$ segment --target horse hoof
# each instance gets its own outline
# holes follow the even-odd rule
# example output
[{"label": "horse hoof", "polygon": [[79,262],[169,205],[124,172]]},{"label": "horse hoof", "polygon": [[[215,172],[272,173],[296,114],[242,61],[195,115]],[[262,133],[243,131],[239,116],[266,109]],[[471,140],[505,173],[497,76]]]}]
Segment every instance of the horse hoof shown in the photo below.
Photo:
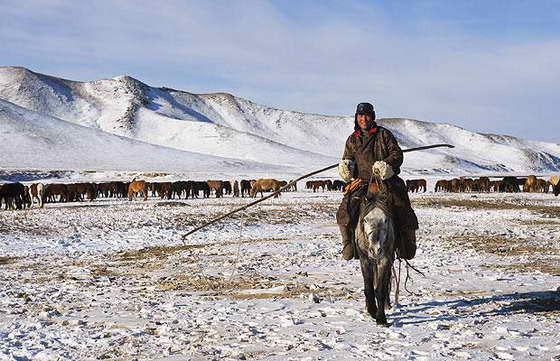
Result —
[{"label": "horse hoof", "polygon": [[385,320],[377,320],[376,318],[376,324],[383,327],[389,327],[392,325],[389,323]]}]

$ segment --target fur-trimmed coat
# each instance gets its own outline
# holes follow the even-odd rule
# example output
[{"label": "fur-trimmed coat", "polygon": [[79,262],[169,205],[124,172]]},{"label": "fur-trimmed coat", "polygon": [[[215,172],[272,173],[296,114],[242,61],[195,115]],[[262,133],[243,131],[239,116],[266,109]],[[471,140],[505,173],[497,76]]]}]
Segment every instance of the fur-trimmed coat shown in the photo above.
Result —
[{"label": "fur-trimmed coat", "polygon": [[387,129],[383,127],[375,125],[365,135],[361,130],[357,130],[348,137],[342,158],[352,160],[356,163],[354,178],[360,178],[369,182],[371,178],[373,164],[377,161],[385,161],[392,167],[395,175],[385,181],[383,187],[388,194],[384,198],[388,200],[386,206],[394,212],[397,229],[403,227],[418,228],[418,223],[417,218],[411,206],[410,200],[408,196],[406,185],[402,179],[397,176],[400,172],[400,167],[403,162],[403,153],[397,141],[391,132]]}]

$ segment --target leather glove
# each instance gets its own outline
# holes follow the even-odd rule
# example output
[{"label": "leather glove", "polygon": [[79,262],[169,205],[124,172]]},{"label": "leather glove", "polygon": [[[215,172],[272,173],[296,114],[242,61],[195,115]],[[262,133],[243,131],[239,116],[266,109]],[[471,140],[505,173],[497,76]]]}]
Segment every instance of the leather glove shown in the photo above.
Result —
[{"label": "leather glove", "polygon": [[338,171],[340,176],[345,183],[349,183],[352,180],[355,167],[355,163],[353,160],[349,160],[345,159],[340,161],[338,167]]},{"label": "leather glove", "polygon": [[373,164],[372,169],[373,175],[382,181],[391,178],[394,174],[394,172],[392,168],[389,164],[384,161],[377,161]]}]

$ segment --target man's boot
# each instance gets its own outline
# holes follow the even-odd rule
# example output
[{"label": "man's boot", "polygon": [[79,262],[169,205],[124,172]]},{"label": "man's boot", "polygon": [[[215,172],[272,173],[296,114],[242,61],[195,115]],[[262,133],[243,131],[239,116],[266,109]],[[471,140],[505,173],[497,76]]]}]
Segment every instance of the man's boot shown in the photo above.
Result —
[{"label": "man's boot", "polygon": [[339,225],[342,241],[342,256],[344,260],[350,260],[354,258],[354,254],[353,237],[352,238],[353,231],[350,227],[342,226]]},{"label": "man's boot", "polygon": [[417,248],[416,241],[416,234],[415,236],[416,229],[411,227],[401,228],[400,235],[400,246],[398,252],[400,257],[407,260],[410,260],[414,258],[416,253]]}]

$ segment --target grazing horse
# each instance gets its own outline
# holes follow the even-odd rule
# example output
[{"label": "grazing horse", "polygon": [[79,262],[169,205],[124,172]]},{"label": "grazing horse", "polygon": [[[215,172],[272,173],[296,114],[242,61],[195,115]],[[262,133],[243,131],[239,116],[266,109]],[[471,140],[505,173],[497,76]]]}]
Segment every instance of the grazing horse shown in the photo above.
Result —
[{"label": "grazing horse", "polygon": [[516,177],[511,176],[507,176],[503,178],[501,182],[499,191],[501,192],[505,192],[514,193],[520,192],[518,180]]},{"label": "grazing horse", "polygon": [[339,180],[335,180],[333,183],[333,188],[334,190],[343,191],[345,186],[345,183],[343,181]]},{"label": "grazing horse", "polygon": [[143,196],[143,200],[146,201],[148,196],[148,190],[147,183],[143,180],[138,180],[138,181],[133,179],[133,181],[129,184],[128,189],[128,197],[129,201],[132,201],[132,199],[137,193],[141,193]]},{"label": "grazing horse", "polygon": [[548,193],[549,189],[549,184],[546,180],[538,178],[537,181],[536,186],[537,192],[546,193]]},{"label": "grazing horse", "polygon": [[372,183],[373,196],[363,202],[361,206],[358,226],[356,228],[355,238],[364,282],[364,290],[367,311],[376,321],[378,325],[388,326],[385,309],[390,307],[390,290],[391,272],[395,254],[395,247],[396,239],[393,219],[390,214],[380,203],[376,202],[380,193],[376,185]]},{"label": "grazing horse", "polygon": [[30,206],[30,199],[24,185],[18,182],[16,183],[7,183],[0,186],[0,204],[3,198],[5,204],[5,209],[20,209]]},{"label": "grazing horse", "polygon": [[199,192],[202,191],[203,193],[203,197],[205,198],[209,198],[210,194],[210,189],[206,181],[192,181],[191,186],[191,196],[193,199],[199,197]]},{"label": "grazing horse", "polygon": [[537,180],[536,176],[532,175],[529,175],[523,185],[523,192],[537,192]]},{"label": "grazing horse", "polygon": [[414,179],[412,180],[406,180],[407,191],[410,192],[419,192],[421,191],[426,192],[426,180],[424,179]]},{"label": "grazing horse", "polygon": [[451,190],[451,182],[447,180],[438,180],[436,183],[434,188],[434,192],[450,192]]},{"label": "grazing horse", "polygon": [[45,188],[44,200],[51,202],[55,202],[56,200],[56,196],[59,196],[59,202],[68,202],[68,192],[67,185],[65,184],[48,184]]},{"label": "grazing horse", "polygon": [[224,185],[225,183],[219,180],[209,180],[206,182],[210,190],[214,190],[216,195],[216,198],[219,198],[223,196],[224,190]]},{"label": "grazing horse", "polygon": [[244,197],[245,195],[249,196],[251,188],[251,180],[247,180],[243,179],[245,180],[241,180],[240,185],[241,197]]},{"label": "grazing horse", "polygon": [[[306,182],[306,189],[312,189],[314,193],[315,192],[320,188],[324,191],[326,190],[324,189],[330,190],[328,181],[326,180],[316,180],[314,181],[310,181]],[[330,187],[332,188],[332,183],[331,181]]]},{"label": "grazing horse", "polygon": [[[262,197],[264,191],[270,191],[274,192],[278,191],[282,187],[281,182],[275,179],[257,179],[252,185],[250,192],[250,197],[256,197],[257,193],[260,192]],[[278,194],[274,196],[276,198],[280,195]]]},{"label": "grazing horse", "polygon": [[475,183],[479,191],[488,193],[489,191],[490,193],[491,183],[491,182],[489,178],[487,177],[479,177],[476,181],[475,179]]},{"label": "grazing horse", "polygon": [[40,208],[43,208],[44,204],[45,187],[44,184],[40,183],[35,183],[30,186],[29,193],[31,200],[32,205],[35,204],[35,200],[37,200],[37,204],[38,202]]}]

